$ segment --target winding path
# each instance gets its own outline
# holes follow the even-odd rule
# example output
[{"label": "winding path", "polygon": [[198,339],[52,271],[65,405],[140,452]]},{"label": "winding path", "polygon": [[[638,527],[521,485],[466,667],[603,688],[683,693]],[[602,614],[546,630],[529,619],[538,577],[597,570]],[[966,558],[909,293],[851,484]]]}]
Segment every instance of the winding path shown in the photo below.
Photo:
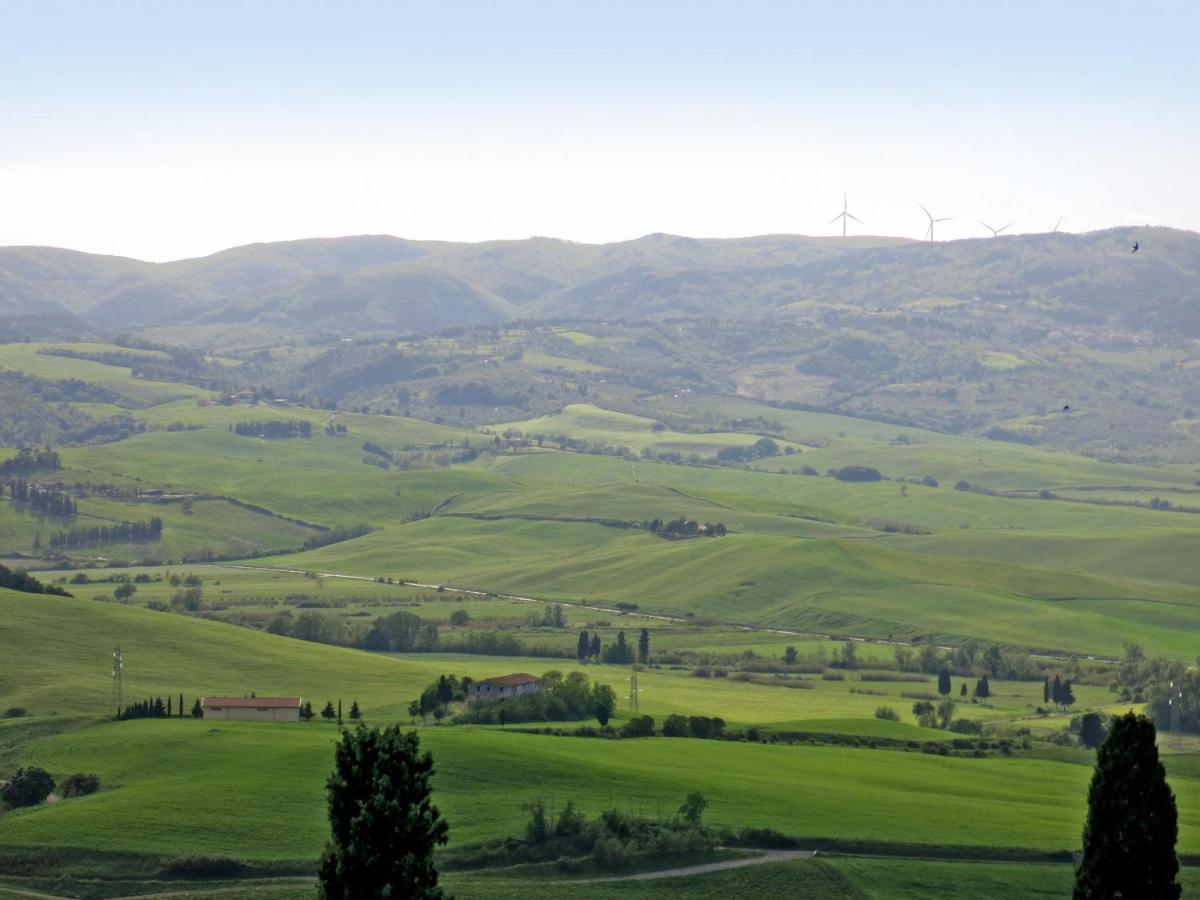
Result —
[{"label": "winding path", "polygon": [[573,880],[556,882],[560,884],[582,884],[653,880],[692,876],[769,863],[811,858],[815,855],[813,851],[785,850],[765,850],[756,855],[691,866],[647,871],[618,876]]}]

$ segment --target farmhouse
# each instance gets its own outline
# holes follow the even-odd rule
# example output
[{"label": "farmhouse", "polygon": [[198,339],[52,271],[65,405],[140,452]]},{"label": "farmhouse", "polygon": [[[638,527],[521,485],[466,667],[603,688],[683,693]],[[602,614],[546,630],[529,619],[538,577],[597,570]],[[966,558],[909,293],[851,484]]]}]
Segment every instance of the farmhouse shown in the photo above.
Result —
[{"label": "farmhouse", "polygon": [[299,722],[302,698],[229,697],[204,697],[201,702],[204,720],[225,720],[276,721]]},{"label": "farmhouse", "polygon": [[492,700],[504,700],[530,693],[538,693],[542,691],[542,683],[540,679],[526,673],[517,673],[473,682],[468,687],[468,703]]}]

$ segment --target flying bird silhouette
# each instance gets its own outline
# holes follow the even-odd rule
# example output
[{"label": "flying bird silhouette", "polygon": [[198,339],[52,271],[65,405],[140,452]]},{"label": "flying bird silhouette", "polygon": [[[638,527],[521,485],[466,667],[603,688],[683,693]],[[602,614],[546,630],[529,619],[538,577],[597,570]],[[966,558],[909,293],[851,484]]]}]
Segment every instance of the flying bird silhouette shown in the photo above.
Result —
[{"label": "flying bird silhouette", "polygon": [[1132,244],[1131,253],[1135,253],[1138,252],[1140,246],[1139,242],[1135,240],[1136,241]]},{"label": "flying bird silhouette", "polygon": [[1063,412],[1069,412],[1071,408],[1070,405],[1064,405],[1062,409]]}]

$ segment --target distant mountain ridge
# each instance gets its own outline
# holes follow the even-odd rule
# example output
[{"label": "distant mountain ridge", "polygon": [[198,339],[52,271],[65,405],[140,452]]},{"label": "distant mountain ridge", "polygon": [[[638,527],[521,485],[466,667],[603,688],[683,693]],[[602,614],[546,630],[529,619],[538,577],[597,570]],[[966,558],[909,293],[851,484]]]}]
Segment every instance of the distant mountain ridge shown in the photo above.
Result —
[{"label": "distant mountain ridge", "polygon": [[[893,238],[840,238],[775,235],[733,239],[699,239],[660,234],[600,246],[545,238],[465,244],[374,235],[245,245],[200,258],[158,263],[44,247],[0,247],[0,321],[77,320],[104,332],[142,326],[256,327],[326,335],[417,333],[454,325],[493,324],[517,318],[562,319],[704,317],[764,318],[811,306],[896,307],[927,299],[1007,303],[1069,322],[1086,322],[1136,330],[1200,335],[1200,234],[1170,229],[1138,227],[1077,234],[1038,234],[932,243]],[[1136,255],[1128,251],[1135,237],[1143,247]]]}]

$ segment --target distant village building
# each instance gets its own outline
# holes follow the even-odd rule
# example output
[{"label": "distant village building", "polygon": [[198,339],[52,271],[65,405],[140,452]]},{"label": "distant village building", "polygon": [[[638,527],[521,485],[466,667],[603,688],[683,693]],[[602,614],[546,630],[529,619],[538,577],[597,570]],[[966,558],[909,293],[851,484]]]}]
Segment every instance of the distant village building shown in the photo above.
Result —
[{"label": "distant village building", "polygon": [[204,697],[201,702],[204,720],[223,720],[273,721],[296,722],[300,720],[301,698],[232,697]]},{"label": "distant village building", "polygon": [[469,685],[467,702],[472,703],[480,701],[504,700],[531,693],[540,693],[543,689],[541,679],[525,673],[517,673],[473,682]]}]

